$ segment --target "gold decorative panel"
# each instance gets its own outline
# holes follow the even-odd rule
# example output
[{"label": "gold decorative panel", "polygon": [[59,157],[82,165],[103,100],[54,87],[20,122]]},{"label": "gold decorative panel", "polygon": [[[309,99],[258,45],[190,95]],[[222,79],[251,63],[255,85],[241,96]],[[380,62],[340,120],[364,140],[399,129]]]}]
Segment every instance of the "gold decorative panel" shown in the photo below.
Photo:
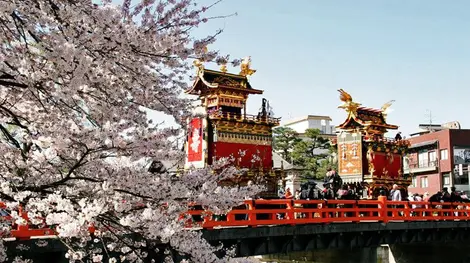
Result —
[{"label": "gold decorative panel", "polygon": [[241,82],[239,81],[237,81],[232,78],[227,77],[223,76],[218,76],[220,77],[216,77],[213,82],[214,82],[220,85],[226,85],[224,86],[234,87],[241,86]]},{"label": "gold decorative panel", "polygon": [[263,135],[272,136],[272,127],[268,125],[259,124],[255,123],[239,122],[226,121],[222,120],[218,120],[213,122],[213,126],[217,131],[222,132],[241,133],[257,135]]},{"label": "gold decorative panel", "polygon": [[270,136],[263,136],[251,134],[244,134],[232,133],[218,132],[217,137],[217,142],[222,142],[239,143],[244,144],[265,145],[271,145],[272,143],[272,137]]}]

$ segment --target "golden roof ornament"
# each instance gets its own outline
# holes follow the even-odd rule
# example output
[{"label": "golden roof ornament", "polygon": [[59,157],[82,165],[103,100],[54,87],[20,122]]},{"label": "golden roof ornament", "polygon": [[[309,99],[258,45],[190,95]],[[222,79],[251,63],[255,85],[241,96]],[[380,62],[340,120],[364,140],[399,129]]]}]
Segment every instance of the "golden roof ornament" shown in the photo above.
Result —
[{"label": "golden roof ornament", "polygon": [[396,101],[394,100],[392,100],[384,104],[381,108],[382,114],[384,118],[386,118],[388,114],[391,110],[390,107],[393,103],[394,102]]},{"label": "golden roof ornament", "polygon": [[344,109],[349,113],[355,113],[357,109],[361,104],[359,103],[354,102],[350,94],[342,89],[337,90],[340,92],[340,100],[344,102],[342,105],[338,106],[338,108],[340,108]]},{"label": "golden roof ornament", "polygon": [[[196,68],[196,73],[200,80],[207,86],[211,88],[217,88],[219,84],[215,83],[210,83],[204,79],[204,57],[199,58],[201,59],[197,59],[193,61],[193,64]],[[208,51],[207,47],[208,46],[204,47],[203,52],[205,55]]]},{"label": "golden roof ornament", "polygon": [[[197,75],[198,74],[202,72],[203,72],[204,68],[204,63],[205,61],[203,56],[200,57],[202,58],[196,59],[193,62],[193,64],[196,68]],[[208,53],[208,49],[206,45],[203,49],[203,55],[207,54]]]},{"label": "golden roof ornament", "polygon": [[193,61],[193,64],[196,68],[196,73],[199,74],[202,70],[203,72],[204,68],[203,61],[199,59],[197,59]]},{"label": "golden roof ornament", "polygon": [[243,59],[240,66],[241,71],[240,71],[239,75],[245,76],[249,76],[253,75],[256,71],[256,70],[250,68],[251,64],[251,56],[248,56]]},{"label": "golden roof ornament", "polygon": [[227,68],[226,63],[222,63],[224,64],[221,64],[220,71],[224,73],[228,72],[227,71]]}]

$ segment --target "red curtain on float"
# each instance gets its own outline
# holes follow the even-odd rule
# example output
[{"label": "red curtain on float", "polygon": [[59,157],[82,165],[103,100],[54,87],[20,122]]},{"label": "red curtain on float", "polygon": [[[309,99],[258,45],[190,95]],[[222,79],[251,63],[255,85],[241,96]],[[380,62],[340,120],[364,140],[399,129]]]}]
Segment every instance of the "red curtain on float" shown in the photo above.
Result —
[{"label": "red curtain on float", "polygon": [[257,168],[262,167],[265,169],[272,169],[272,147],[269,145],[263,145],[243,144],[239,143],[219,142],[215,142],[211,148],[211,156],[216,156],[217,159],[225,157],[229,157],[233,156],[235,159],[234,164],[242,168]]},{"label": "red curtain on float", "polygon": [[398,176],[399,171],[401,168],[401,162],[402,164],[401,156],[398,154],[392,154],[388,156],[384,153],[380,153],[376,152],[374,158],[372,162],[374,166],[375,172],[374,170],[374,174],[380,177],[384,175],[384,167],[387,172],[388,170],[388,175],[392,178],[397,178]]}]

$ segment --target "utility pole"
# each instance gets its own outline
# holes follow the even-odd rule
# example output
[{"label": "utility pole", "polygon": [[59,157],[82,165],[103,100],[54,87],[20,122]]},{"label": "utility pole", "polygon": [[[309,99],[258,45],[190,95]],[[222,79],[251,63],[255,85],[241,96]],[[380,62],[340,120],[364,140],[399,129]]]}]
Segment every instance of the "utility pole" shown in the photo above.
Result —
[{"label": "utility pole", "polygon": [[291,120],[292,118],[292,114],[293,113],[289,112],[288,112],[287,116],[288,114],[288,119]]},{"label": "utility pole", "polygon": [[433,122],[433,118],[432,111],[428,109],[426,111],[426,116],[429,122],[428,123],[428,130],[431,131],[432,126]]}]

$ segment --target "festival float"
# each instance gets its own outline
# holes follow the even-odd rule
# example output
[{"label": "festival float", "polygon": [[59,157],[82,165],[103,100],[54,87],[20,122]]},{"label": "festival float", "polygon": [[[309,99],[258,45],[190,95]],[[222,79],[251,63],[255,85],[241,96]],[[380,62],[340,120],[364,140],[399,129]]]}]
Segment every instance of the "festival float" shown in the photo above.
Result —
[{"label": "festival float", "polygon": [[246,105],[249,95],[263,94],[262,90],[254,89],[247,78],[257,71],[250,68],[251,61],[249,57],[243,60],[240,67],[241,71],[237,74],[228,73],[226,65],[222,65],[219,71],[204,68],[203,61],[199,60],[195,61],[197,76],[191,88],[185,93],[198,96],[204,109],[204,117],[193,117],[188,124],[188,134],[185,146],[186,153],[185,170],[191,167],[198,168],[203,168],[222,158],[231,158],[233,164],[242,171],[229,181],[220,182],[221,184],[246,185],[249,181],[266,186],[266,191],[260,195],[265,198],[276,196],[278,183],[282,176],[282,170],[273,171],[272,148],[272,128],[280,124],[280,118],[274,118],[269,108],[269,102],[263,98],[261,109],[257,115],[249,115],[246,111]]},{"label": "festival float", "polygon": [[392,101],[383,105],[381,109],[375,109],[362,107],[360,103],[354,102],[350,94],[341,89],[340,91],[340,98],[343,104],[338,107],[344,109],[347,114],[346,120],[341,124],[337,126],[338,135],[335,142],[338,152],[338,173],[345,184],[361,184],[364,189],[367,189],[368,198],[378,198],[381,189],[388,193],[392,188],[394,184],[397,184],[402,192],[402,196],[406,196],[407,188],[411,183],[411,177],[407,177],[403,172],[403,158],[406,154],[410,143],[406,140],[385,138],[385,134],[390,130],[397,130],[399,126],[388,124],[386,121],[387,111],[390,106]]}]

